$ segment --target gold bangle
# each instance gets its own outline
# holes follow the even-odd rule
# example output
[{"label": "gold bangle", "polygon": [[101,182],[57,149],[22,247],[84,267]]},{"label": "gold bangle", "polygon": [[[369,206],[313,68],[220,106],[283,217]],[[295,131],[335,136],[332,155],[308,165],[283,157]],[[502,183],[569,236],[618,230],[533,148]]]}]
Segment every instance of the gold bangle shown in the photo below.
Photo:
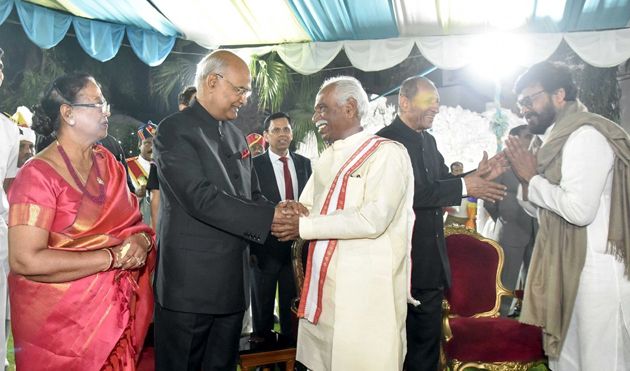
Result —
[{"label": "gold bangle", "polygon": [[147,245],[146,252],[150,252],[152,248],[153,244],[152,240],[145,232],[141,232],[140,235],[144,238],[147,243]]},{"label": "gold bangle", "polygon": [[109,262],[107,267],[101,271],[104,272],[108,271],[113,268],[114,260],[113,252],[110,250],[112,249],[106,248],[108,249],[104,249],[107,253],[109,258]]}]

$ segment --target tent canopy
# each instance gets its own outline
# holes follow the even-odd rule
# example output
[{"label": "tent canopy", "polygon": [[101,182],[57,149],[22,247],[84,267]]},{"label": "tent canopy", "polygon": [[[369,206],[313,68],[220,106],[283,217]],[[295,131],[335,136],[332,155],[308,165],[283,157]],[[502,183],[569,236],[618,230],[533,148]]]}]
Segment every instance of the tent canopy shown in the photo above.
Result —
[{"label": "tent canopy", "polygon": [[[191,40],[209,49],[225,46],[236,49],[245,56],[276,50],[285,63],[300,73],[309,74],[324,68],[343,48],[355,67],[365,71],[375,71],[392,67],[407,58],[414,45],[439,69],[457,69],[472,63],[487,45],[499,52],[507,45],[515,45],[525,52],[515,58],[520,65],[528,65],[548,58],[563,39],[584,61],[599,67],[615,66],[630,58],[630,0],[350,0],[176,0],[31,0],[0,0],[0,24],[5,21],[12,9],[16,8],[22,25],[29,38],[41,48],[51,48],[61,41],[72,25],[82,48],[92,57],[105,62],[115,56],[126,33],[132,48],[141,60],[152,66],[161,64],[172,49],[177,37]],[[488,32],[495,36],[487,39]]]}]

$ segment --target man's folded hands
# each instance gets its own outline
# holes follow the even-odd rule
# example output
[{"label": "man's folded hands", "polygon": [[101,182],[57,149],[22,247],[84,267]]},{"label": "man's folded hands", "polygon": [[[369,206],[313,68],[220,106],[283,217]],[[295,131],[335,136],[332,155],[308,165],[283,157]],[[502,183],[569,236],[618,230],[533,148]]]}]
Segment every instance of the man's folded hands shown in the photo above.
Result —
[{"label": "man's folded hands", "polygon": [[296,201],[289,200],[280,202],[276,207],[274,217],[271,228],[271,233],[280,241],[289,241],[299,238],[299,216],[308,216],[309,212],[303,205]]}]

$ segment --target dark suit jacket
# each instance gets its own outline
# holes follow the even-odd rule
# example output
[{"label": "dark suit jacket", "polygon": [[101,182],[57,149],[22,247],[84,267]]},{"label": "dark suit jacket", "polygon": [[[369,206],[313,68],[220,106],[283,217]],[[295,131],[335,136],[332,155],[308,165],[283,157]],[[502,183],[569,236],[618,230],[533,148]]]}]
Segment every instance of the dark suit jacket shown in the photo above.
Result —
[{"label": "dark suit jacket", "polygon": [[405,146],[410,156],[414,175],[414,201],[413,206],[416,218],[413,231],[412,242],[412,276],[411,283],[412,289],[433,289],[450,285],[450,268],[445,248],[442,206],[460,205],[462,197],[462,179],[450,174],[442,156],[438,150],[434,137],[425,131],[421,134],[406,126],[397,116],[392,124],[380,130],[377,135],[397,141]]},{"label": "dark suit jacket", "polygon": [[196,101],[190,108],[167,117],[160,123],[154,142],[154,154],[157,166],[161,193],[160,220],[158,231],[158,262],[155,275],[155,286],[156,300],[161,306],[171,310],[196,313],[221,314],[238,312],[246,309],[245,287],[249,287],[243,268],[246,256],[248,242],[264,243],[269,231],[274,213],[274,206],[262,196],[245,139],[241,131],[231,122],[218,122]]},{"label": "dark suit jacket", "polygon": [[[268,269],[273,270],[277,270],[281,265],[289,263],[291,258],[290,249],[292,242],[279,242],[276,237],[269,235],[264,245],[256,244],[251,244],[251,254],[255,256],[258,267],[262,270]],[[256,170],[263,195],[270,201],[275,204],[281,201],[277,183],[272,163],[269,154],[269,150],[267,152],[254,158],[253,163]],[[297,176],[298,189],[297,198],[300,195],[312,172],[309,159],[296,153],[290,152],[290,155],[293,160]]]},{"label": "dark suit jacket", "polygon": [[536,220],[528,215],[518,203],[517,198],[517,193],[519,181],[512,169],[509,169],[499,176],[495,181],[506,186],[506,196],[501,200],[494,203],[484,203],[484,207],[495,221],[500,221],[501,225],[498,240],[502,247],[524,248],[533,243],[533,237],[537,230],[537,225]]}]

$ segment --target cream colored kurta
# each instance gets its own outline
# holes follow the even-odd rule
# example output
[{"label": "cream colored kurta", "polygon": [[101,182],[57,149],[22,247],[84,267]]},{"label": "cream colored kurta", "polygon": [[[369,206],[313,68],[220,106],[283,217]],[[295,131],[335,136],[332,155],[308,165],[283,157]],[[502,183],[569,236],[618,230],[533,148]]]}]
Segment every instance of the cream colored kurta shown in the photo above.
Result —
[{"label": "cream colored kurta", "polygon": [[[550,184],[543,176],[534,176],[529,183],[529,202],[522,201],[522,190],[519,186],[519,200],[530,214],[536,216],[539,207],[549,209],[574,224],[587,227],[587,248],[585,261],[580,280],[574,308],[565,341],[559,358],[550,358],[549,365],[555,371],[603,370],[618,371],[630,370],[630,281],[625,277],[623,264],[606,252],[610,210],[614,154],[605,137],[591,126],[585,124],[569,136],[562,151],[562,179],[559,185]],[[541,138],[543,145],[553,129],[552,125]]]},{"label": "cream colored kurta", "polygon": [[407,262],[414,217],[412,208],[413,190],[413,174],[408,154],[402,145],[392,142],[382,144],[349,179],[345,207],[327,216],[319,215],[334,177],[345,162],[370,135],[360,132],[334,144],[322,153],[299,200],[310,210],[310,216],[300,218],[300,236],[306,240],[321,239],[338,239],[339,241],[328,269],[323,290],[322,311],[317,326],[301,318],[299,325],[297,359],[313,371],[336,370],[355,370],[370,371],[401,370],[406,350],[405,322],[407,309],[408,277]]}]

